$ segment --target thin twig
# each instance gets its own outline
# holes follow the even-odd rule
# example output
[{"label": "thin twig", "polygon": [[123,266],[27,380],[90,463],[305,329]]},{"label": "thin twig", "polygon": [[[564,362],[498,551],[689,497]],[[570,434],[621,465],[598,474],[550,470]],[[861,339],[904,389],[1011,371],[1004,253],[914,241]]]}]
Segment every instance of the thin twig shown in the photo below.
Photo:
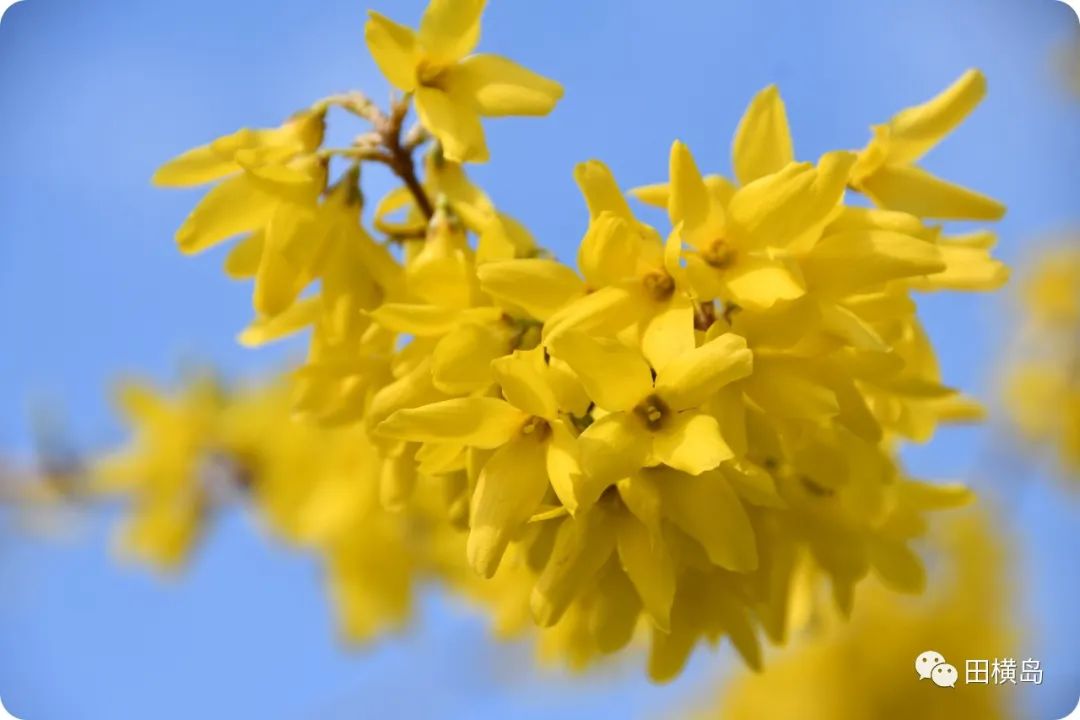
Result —
[{"label": "thin twig", "polygon": [[430,220],[434,214],[434,207],[416,174],[412,150],[413,146],[403,144],[401,133],[404,120],[410,103],[404,98],[393,103],[390,116],[382,116],[375,126],[382,136],[384,147],[389,151],[391,158],[387,164],[396,175],[404,182],[424,216]]}]

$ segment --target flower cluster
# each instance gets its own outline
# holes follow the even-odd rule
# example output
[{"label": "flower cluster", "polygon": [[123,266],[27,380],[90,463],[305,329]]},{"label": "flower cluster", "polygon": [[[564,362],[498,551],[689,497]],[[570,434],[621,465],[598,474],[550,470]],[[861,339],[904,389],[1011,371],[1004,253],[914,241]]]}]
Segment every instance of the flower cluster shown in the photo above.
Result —
[{"label": "flower cluster", "polygon": [[[731,178],[703,174],[686,144],[672,144],[666,182],[633,190],[631,197],[666,210],[671,226],[658,229],[640,219],[607,166],[591,159],[574,170],[589,213],[574,268],[555,259],[469,179],[465,164],[489,158],[480,117],[547,114],[562,94],[558,85],[503,58],[474,54],[484,2],[432,0],[416,32],[373,12],[364,34],[375,61],[400,95],[385,112],[357,93],[326,98],[274,129],[239,131],[177,157],[157,172],[158,184],[182,186],[216,182],[176,234],[181,250],[194,253],[239,235],[225,263],[231,277],[253,278],[256,318],[240,340],[254,346],[310,327],[309,354],[287,377],[294,420],[271,433],[260,410],[239,414],[232,431],[263,446],[248,485],[272,519],[294,518],[312,501],[304,531],[349,539],[338,570],[361,574],[374,553],[379,574],[395,552],[377,533],[416,516],[445,519],[425,530],[427,564],[493,608],[502,629],[518,629],[531,615],[551,653],[578,666],[629,645],[640,627],[651,632],[650,674],[660,680],[675,676],[696,644],[728,638],[752,667],[761,664],[760,636],[783,643],[795,575],[807,557],[841,609],[851,610],[856,585],[872,569],[898,591],[919,592],[926,577],[910,542],[923,533],[925,513],[966,503],[967,489],[909,479],[895,460],[898,441],[930,439],[938,423],[978,419],[979,406],[943,383],[911,295],[915,291],[995,289],[1006,281],[1007,270],[990,256],[993,233],[950,234],[943,220],[997,220],[1001,204],[920,169],[916,162],[969,115],[986,90],[982,74],[971,70],[938,96],[879,125],[863,150],[828,152],[815,162],[796,161],[783,101],[773,86],[755,96],[734,134]],[[373,235],[361,223],[360,169],[383,163],[402,183],[374,208]],[[373,129],[345,148],[322,148],[324,122],[333,107],[367,120]],[[172,472],[162,481],[144,480],[142,493],[177,493]],[[414,103],[420,124],[406,133],[403,122]],[[176,557],[180,536],[165,541],[164,558]],[[466,534],[460,542],[442,539],[456,527]],[[310,452],[293,447],[323,434]]]},{"label": "flower cluster", "polygon": [[1044,254],[1025,284],[1023,298],[1024,321],[1018,324],[1017,351],[1008,385],[1008,398],[1013,422],[1023,437],[1035,443],[1056,449],[1063,469],[1072,476],[1080,475],[1080,251],[1071,243]]},{"label": "flower cluster", "polygon": [[174,396],[168,396],[141,382],[126,381],[117,392],[118,405],[137,431],[130,447],[100,459],[94,469],[94,491],[104,494],[118,494],[129,499],[132,511],[117,536],[120,553],[173,572],[182,564],[214,514],[245,498],[277,538],[320,554],[330,589],[338,609],[343,636],[354,641],[365,640],[386,627],[399,625],[407,618],[414,573],[421,560],[413,541],[417,517],[384,512],[377,495],[378,485],[362,478],[366,468],[378,461],[377,450],[358,429],[316,427],[293,419],[288,389],[280,384],[229,389],[207,376],[197,378]]},{"label": "flower cluster", "polygon": [[[933,533],[941,557],[934,589],[916,602],[903,603],[872,583],[847,623],[829,614],[820,614],[802,638],[760,674],[739,673],[726,685],[713,710],[696,716],[741,720],[769,717],[799,717],[808,720],[903,720],[916,717],[934,720],[996,720],[1017,717],[1015,687],[989,683],[971,686],[966,682],[968,661],[977,658],[1012,656],[1017,649],[1016,629],[1004,619],[1010,616],[1012,601],[1007,584],[1010,561],[993,519],[984,513],[965,513]],[[956,667],[962,678],[946,691],[916,673],[917,658],[928,649],[940,654]]]}]

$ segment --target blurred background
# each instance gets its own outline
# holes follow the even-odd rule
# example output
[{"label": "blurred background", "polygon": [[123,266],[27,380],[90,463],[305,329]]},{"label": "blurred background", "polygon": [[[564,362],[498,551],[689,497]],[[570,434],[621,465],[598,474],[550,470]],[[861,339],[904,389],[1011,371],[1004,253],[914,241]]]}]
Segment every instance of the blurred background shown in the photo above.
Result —
[{"label": "blurred background", "polygon": [[[169,385],[186,365],[207,363],[232,378],[275,371],[303,352],[302,338],[253,352],[233,340],[251,318],[249,288],[221,276],[222,248],[184,260],[171,237],[199,193],[159,191],[148,184],[155,167],[181,151],[243,126],[272,126],[319,97],[355,87],[382,99],[387,89],[363,45],[365,5],[414,25],[425,4],[420,0],[241,1],[25,0],[7,11],[0,26],[0,338],[0,458],[24,462],[34,454],[34,417],[45,409],[66,419],[65,436],[87,455],[118,445],[125,435],[108,402],[116,378],[135,373]],[[501,208],[522,221],[561,258],[570,261],[588,219],[570,170],[590,156],[605,160],[625,187],[663,180],[672,138],[685,140],[708,171],[728,173],[730,137],[751,95],[770,82],[780,85],[800,160],[867,141],[869,125],[937,93],[970,66],[986,72],[990,96],[965,125],[924,161],[929,170],[1006,202],[998,254],[1021,274],[1043,244],[1080,223],[1080,104],[1063,67],[1080,36],[1076,14],[1054,0],[838,0],[513,2],[491,0],[481,49],[503,54],[564,83],[567,95],[552,117],[488,123],[493,162],[473,174]],[[49,528],[9,509],[0,512],[0,698],[20,718],[257,717],[269,719],[371,717],[666,717],[714,697],[735,661],[729,652],[698,653],[678,682],[651,686],[638,657],[583,677],[535,668],[529,644],[495,644],[480,613],[431,589],[425,593],[410,631],[349,652],[338,643],[316,562],[265,539],[255,521],[239,511],[220,518],[186,572],[172,579],[119,562],[109,552],[113,510],[78,512]],[[909,469],[919,477],[965,479],[983,493],[1010,555],[1018,654],[1042,660],[1044,684],[1014,688],[1019,717],[1051,720],[1068,714],[1080,694],[1078,496],[1053,466],[1012,442],[1001,418],[1001,366],[1019,323],[1013,287],[995,295],[933,295],[920,305],[947,381],[991,406],[990,424],[942,431],[930,445],[904,450]],[[390,178],[372,175],[365,188],[372,198],[390,188]],[[349,140],[340,123],[330,139]]]}]

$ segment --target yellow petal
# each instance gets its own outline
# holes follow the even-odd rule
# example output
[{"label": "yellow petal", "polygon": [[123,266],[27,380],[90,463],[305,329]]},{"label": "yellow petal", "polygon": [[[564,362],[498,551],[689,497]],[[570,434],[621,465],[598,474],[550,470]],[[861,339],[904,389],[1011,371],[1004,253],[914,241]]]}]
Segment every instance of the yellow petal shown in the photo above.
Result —
[{"label": "yellow petal", "polygon": [[615,413],[603,417],[591,424],[578,438],[581,466],[588,477],[592,487],[604,489],[611,484],[634,473],[644,465],[652,443],[651,436],[637,419],[626,413]]},{"label": "yellow petal", "polygon": [[487,462],[480,474],[470,507],[470,529],[466,550],[469,563],[480,575],[489,578],[495,573],[511,537],[532,515],[540,505],[549,485],[545,465],[545,446],[530,438],[518,437],[497,450]]},{"label": "yellow petal", "polygon": [[424,127],[440,141],[446,158],[455,162],[485,162],[490,159],[479,114],[475,108],[467,102],[451,96],[442,90],[430,87],[422,86],[417,88],[415,96],[417,112]]},{"label": "yellow petal", "polygon": [[583,473],[580,464],[577,439],[573,435],[565,422],[557,420],[550,424],[551,436],[547,444],[546,466],[551,486],[562,504],[570,514],[575,514],[579,508],[588,508],[598,499],[604,488],[600,486]]},{"label": "yellow petal", "polygon": [[372,397],[366,418],[369,427],[374,427],[398,410],[405,408],[415,408],[445,399],[445,395],[433,386],[430,357],[425,357],[387,385],[383,387]]},{"label": "yellow petal", "polygon": [[458,327],[443,337],[435,347],[432,357],[433,382],[437,388],[449,394],[470,393],[488,388],[495,380],[491,365],[493,361],[505,355],[510,349],[509,329],[469,323]]},{"label": "yellow petal", "polygon": [[[629,193],[644,204],[667,210],[670,199],[670,183],[658,183],[629,189]],[[736,190],[735,186],[726,179],[718,175],[705,175],[704,182],[711,196],[722,208],[726,208],[728,203]]]},{"label": "yellow petal", "polygon": [[896,540],[879,538],[869,544],[869,560],[883,581],[896,591],[911,594],[922,594],[926,585],[926,571],[920,558],[904,543]]},{"label": "yellow petal", "polygon": [[707,414],[690,411],[675,415],[654,434],[653,447],[653,458],[671,467],[695,475],[717,467],[721,463],[732,458],[733,453],[721,434],[719,424],[715,418]]},{"label": "yellow petal", "polygon": [[725,333],[674,359],[656,377],[656,391],[673,410],[679,411],[702,405],[715,393],[728,383],[747,377],[753,371],[753,354],[747,347],[745,339],[732,333]]},{"label": "yellow petal", "polygon": [[379,480],[380,501],[383,507],[390,511],[396,511],[404,508],[412,494],[417,478],[417,474],[414,445],[402,443],[396,452],[385,455],[380,469]]},{"label": "yellow petal", "polygon": [[512,218],[502,213],[498,213],[483,221],[478,232],[476,259],[477,265],[493,261],[527,257],[536,254],[537,246],[529,231],[521,224]]},{"label": "yellow petal", "polygon": [[397,411],[379,425],[376,432],[383,437],[420,442],[453,442],[474,447],[492,449],[507,443],[520,429],[526,418],[525,414],[502,400],[482,397],[452,399]]},{"label": "yellow petal", "polygon": [[779,171],[794,160],[793,148],[784,104],[776,87],[771,84],[754,97],[741,120],[735,134],[732,151],[735,175],[741,185],[745,185],[763,176]]},{"label": "yellow petal", "polygon": [[[389,234],[395,233],[422,232],[426,226],[422,217],[415,207],[415,199],[408,187],[401,186],[392,190],[380,199],[373,212],[373,223],[376,229]],[[410,208],[401,222],[387,220],[389,216],[393,215],[404,208]]]},{"label": "yellow petal", "polygon": [[433,443],[429,442],[422,445],[415,455],[415,459],[418,473],[426,476],[443,475],[464,470],[466,464],[465,447],[457,443]]},{"label": "yellow petal", "polygon": [[742,461],[726,463],[721,467],[721,471],[738,495],[749,504],[765,507],[776,508],[784,508],[785,504],[777,490],[775,481],[772,474],[750,461]]},{"label": "yellow petal", "polygon": [[794,268],[782,261],[764,257],[752,256],[741,256],[731,267],[720,271],[720,280],[723,285],[727,297],[741,307],[764,310],[772,307],[778,302],[794,300],[804,296],[806,291]]},{"label": "yellow petal", "polygon": [[461,90],[462,95],[472,98],[482,116],[530,115],[541,116],[549,113],[563,94],[562,87],[556,82],[531,71],[503,57],[485,54],[477,54],[469,57],[447,71],[446,82]]},{"label": "yellow petal", "polygon": [[974,69],[967,71],[948,88],[926,103],[903,110],[891,119],[888,125],[889,133],[888,162],[897,164],[910,163],[917,160],[962,122],[982,100],[986,93],[986,81],[982,73]]},{"label": "yellow petal", "polygon": [[224,264],[224,269],[227,275],[234,279],[247,279],[255,276],[259,266],[265,238],[264,232],[258,231],[240,240],[230,249]]},{"label": "yellow petal", "polygon": [[486,0],[430,0],[420,22],[418,36],[425,58],[437,65],[448,65],[461,59],[471,52],[478,42],[481,29],[481,18]]},{"label": "yellow petal", "polygon": [[588,626],[590,634],[595,638],[596,648],[603,653],[613,653],[624,648],[632,639],[642,607],[641,603],[633,585],[616,562],[609,560],[600,571],[593,584],[592,603],[588,610]]},{"label": "yellow petal", "polygon": [[590,160],[575,166],[574,177],[586,200],[591,219],[597,219],[602,212],[608,211],[628,221],[634,221],[634,217],[626,200],[618,186],[609,168],[599,160]]},{"label": "yellow petal", "polygon": [[280,200],[277,196],[264,190],[246,175],[240,175],[226,180],[209,190],[176,233],[176,240],[182,252],[195,253],[205,250],[232,236],[255,231],[269,222]]},{"label": "yellow petal", "polygon": [[669,633],[654,627],[652,634],[648,668],[650,679],[657,684],[670,681],[680,674],[696,644],[701,638],[702,630],[699,618],[708,618],[713,611],[707,594],[696,584],[677,594],[673,610],[672,626]]},{"label": "yellow petal", "polygon": [[255,281],[253,296],[253,304],[257,313],[264,316],[271,317],[279,314],[288,308],[304,288],[297,271],[283,254],[275,248],[262,253]]},{"label": "yellow petal", "polygon": [[744,456],[748,450],[747,425],[745,400],[742,389],[739,384],[729,384],[716,393],[710,401],[704,406],[710,414],[717,418],[720,424],[721,432],[729,446],[737,456]]},{"label": "yellow petal", "polygon": [[724,222],[722,207],[713,199],[706,186],[690,150],[681,142],[675,140],[670,151],[669,168],[671,183],[671,194],[669,199],[668,212],[673,227],[682,224],[684,238],[693,245],[699,245],[710,241],[721,236]]},{"label": "yellow petal", "polygon": [[595,289],[615,284],[636,274],[640,243],[628,222],[610,211],[604,211],[592,221],[580,245],[577,257],[578,265],[589,286]]},{"label": "yellow petal", "polygon": [[634,586],[645,608],[656,627],[667,632],[670,627],[670,612],[675,593],[675,573],[673,561],[663,541],[656,541],[647,528],[633,515],[624,515],[619,518],[617,529],[617,551],[622,565]]},{"label": "yellow petal", "polygon": [[575,331],[580,332],[602,331],[606,334],[616,333],[636,322],[647,312],[647,306],[643,302],[642,293],[629,290],[622,284],[618,286],[608,286],[572,300],[547,318],[543,330],[543,338],[549,342],[562,333]]},{"label": "yellow petal", "polygon": [[1000,219],[1005,213],[1005,206],[987,196],[941,179],[920,168],[912,166],[892,166],[886,165],[860,182],[859,189],[864,192],[880,207],[906,212],[921,217],[948,220],[978,220],[991,221]]},{"label": "yellow petal", "polygon": [[619,480],[616,485],[619,497],[633,515],[648,531],[653,545],[658,546],[664,542],[662,527],[662,498],[658,481],[662,482],[667,469],[644,468],[637,472]]},{"label": "yellow petal", "polygon": [[816,167],[800,164],[793,164],[774,174],[764,176],[743,187],[733,196],[729,208],[729,216],[740,240],[751,247],[770,246],[804,250],[812,246],[830,220],[840,212],[843,197],[855,159],[853,154],[845,152],[831,152],[822,156]]},{"label": "yellow petal", "polygon": [[548,356],[546,379],[558,400],[558,406],[562,411],[574,416],[582,417],[587,414],[591,401],[577,376],[566,363],[555,357]]},{"label": "yellow petal", "polygon": [[278,207],[265,229],[265,242],[256,276],[253,298],[254,307],[257,313],[270,316],[278,314],[287,308],[294,302],[311,278],[309,272],[313,257],[318,251],[317,245],[322,239],[315,223],[313,214],[293,203],[283,202]]},{"label": "yellow petal", "polygon": [[641,339],[642,352],[653,368],[660,372],[677,358],[694,350],[695,346],[694,323],[694,310],[690,299],[681,294],[672,298],[668,306],[649,320]]},{"label": "yellow petal", "polygon": [[648,185],[631,188],[628,193],[644,204],[667,210],[670,197],[670,183],[656,183]]},{"label": "yellow petal", "polygon": [[533,416],[554,420],[558,417],[559,404],[548,378],[550,371],[544,360],[543,349],[539,347],[529,351],[515,351],[512,355],[498,358],[491,363],[495,378],[502,388],[503,395],[514,406]]},{"label": "yellow petal", "polygon": [[652,376],[648,365],[637,350],[612,340],[591,337],[580,332],[566,332],[551,340],[548,346],[551,353],[568,364],[580,378],[589,396],[601,407],[610,411],[630,410],[652,391]]},{"label": "yellow petal", "polygon": [[263,129],[243,128],[233,133],[216,139],[206,145],[190,150],[171,160],[158,169],[153,178],[153,183],[160,186],[181,187],[203,184],[240,170],[240,164],[236,161],[239,153],[262,148],[285,152],[283,157],[302,151],[311,151],[321,143],[324,126],[324,112],[304,111],[296,115],[280,127]]},{"label": "yellow petal", "polygon": [[614,549],[615,535],[610,516],[599,507],[576,518],[567,518],[559,528],[551,555],[533,590],[530,605],[535,621],[542,627],[549,627],[558,621],[575,597],[587,590]]},{"label": "yellow petal", "polygon": [[310,168],[290,162],[296,153],[296,148],[289,146],[266,146],[236,150],[234,156],[237,162],[248,174],[270,182],[288,185],[300,185],[310,182],[312,175]]},{"label": "yellow petal", "polygon": [[917,510],[939,510],[960,508],[969,504],[975,500],[975,495],[969,487],[959,483],[955,483],[936,485],[913,480],[904,479],[898,485],[899,495],[905,504],[909,504]]},{"label": "yellow petal", "polygon": [[238,335],[237,339],[240,344],[247,347],[254,347],[278,340],[293,334],[310,325],[316,320],[320,311],[319,297],[312,297],[303,299],[291,305],[287,310],[273,317],[261,317],[254,321]]},{"label": "yellow petal", "polygon": [[856,231],[831,235],[821,240],[809,255],[803,258],[801,266],[808,285],[818,291],[832,295],[842,295],[900,278],[925,275],[943,271],[947,267],[936,244],[910,236],[886,231]]},{"label": "yellow petal", "polygon": [[554,260],[536,258],[490,262],[476,268],[482,289],[496,299],[509,305],[510,309],[519,308],[538,320],[546,320],[570,301],[584,294],[584,285],[572,269]]},{"label": "yellow petal", "polygon": [[462,313],[457,309],[428,305],[401,303],[385,303],[369,313],[370,317],[381,326],[394,332],[409,334],[421,337],[440,336],[450,331],[458,324]]},{"label": "yellow petal", "polygon": [[937,245],[946,266],[944,272],[913,279],[909,283],[910,287],[923,291],[942,290],[975,291],[986,291],[999,289],[1006,284],[1009,278],[1009,268],[1001,262],[993,259],[987,251],[976,247],[951,246]]},{"label": "yellow petal", "polygon": [[723,568],[737,572],[751,572],[757,567],[757,553],[755,535],[744,508],[727,481],[720,472],[709,472],[696,476],[670,471],[661,483],[665,513],[678,526],[701,543],[711,562]]},{"label": "yellow petal", "polygon": [[699,169],[688,147],[680,141],[675,141],[672,145],[669,156],[670,195],[668,203],[669,218],[672,225],[682,224],[689,232],[704,224],[709,214],[710,198]]},{"label": "yellow petal", "polygon": [[239,171],[240,167],[235,161],[232,153],[218,153],[211,143],[185,152],[161,166],[155,173],[152,179],[153,184],[162,187],[186,187],[200,185]]},{"label": "yellow petal", "polygon": [[755,363],[755,372],[744,382],[745,393],[767,413],[779,418],[790,418],[807,419],[821,422],[837,415],[840,411],[838,400],[832,390],[819,382],[803,368],[803,363],[796,359],[776,358],[758,358]]},{"label": "yellow petal", "polygon": [[381,71],[391,84],[404,92],[412,92],[416,86],[416,70],[419,60],[419,56],[414,32],[409,28],[394,22],[374,11],[369,11],[369,17],[364,30],[365,40],[370,53]]}]

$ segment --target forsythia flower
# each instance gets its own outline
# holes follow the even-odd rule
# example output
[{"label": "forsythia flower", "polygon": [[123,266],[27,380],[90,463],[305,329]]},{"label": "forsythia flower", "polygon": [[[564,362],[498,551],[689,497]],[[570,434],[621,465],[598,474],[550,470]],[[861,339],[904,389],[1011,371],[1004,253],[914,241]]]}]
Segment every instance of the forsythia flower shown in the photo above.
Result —
[{"label": "forsythia flower", "polygon": [[547,115],[562,96],[561,86],[502,57],[482,54],[469,55],[479,40],[481,19],[486,0],[432,0],[422,18],[417,33],[373,11],[365,27],[365,37],[369,50],[387,79],[398,89],[414,95],[421,122],[441,143],[446,157],[454,162],[485,162],[489,157],[480,116]]},{"label": "forsythia flower", "polygon": [[[964,680],[966,659],[1016,658],[1014,632],[1007,619],[1010,607],[1006,586],[1006,558],[999,539],[990,530],[990,518],[969,515],[953,522],[938,535],[944,563],[933,591],[917,602],[901,602],[878,586],[870,587],[847,623],[827,612],[817,619],[813,634],[774,660],[764,672],[755,675],[740,673],[728,683],[715,711],[696,716],[735,720],[799,717],[808,720],[905,720],[912,718],[951,720],[1002,720],[1016,716],[1010,697],[1016,691],[1007,684],[968,685]],[[962,674],[956,685],[944,691],[916,673],[914,662],[926,651],[938,652]]]},{"label": "forsythia flower", "polygon": [[950,87],[930,102],[906,109],[896,115],[886,124],[875,126],[873,139],[860,154],[852,173],[851,186],[864,193],[882,207],[906,212],[922,217],[962,220],[998,220],[1004,215],[1004,206],[983,195],[940,179],[912,164],[935,146],[969,114],[985,95],[986,83],[981,73],[970,69]]},{"label": "forsythia flower", "polygon": [[1019,324],[1020,332],[1017,347],[1020,354],[1010,369],[1011,375],[1008,385],[1008,399],[1013,421],[1026,439],[1056,448],[1064,468],[1072,476],[1080,474],[1080,252],[1074,246],[1049,251],[1039,262],[1024,288],[1024,321]]},{"label": "forsythia flower", "polygon": [[131,498],[133,510],[119,537],[120,549],[125,553],[152,562],[166,569],[176,568],[186,558],[202,526],[202,518],[209,508],[210,486],[193,482],[192,478],[210,470],[213,459],[212,427],[221,408],[220,392],[212,382],[203,380],[191,385],[182,396],[172,399],[160,396],[144,384],[128,383],[120,388],[117,401],[128,421],[134,425],[137,433],[130,450],[104,458],[97,468],[101,491],[123,493]]},{"label": "forsythia flower", "polygon": [[[467,56],[477,42],[483,2],[432,0],[416,33],[373,13],[365,30],[368,46],[389,81],[405,93],[385,113],[357,93],[322,100],[278,130],[238,133],[176,159],[160,172],[162,182],[188,184],[227,176],[202,202],[180,232],[182,249],[200,249],[234,234],[251,233],[229,256],[230,274],[254,278],[257,318],[240,339],[252,345],[311,328],[308,356],[274,397],[292,396],[294,418],[276,406],[228,413],[228,444],[252,471],[250,498],[278,532],[326,554],[335,594],[359,610],[348,626],[367,631],[405,605],[410,571],[435,575],[492,610],[501,634],[539,625],[541,653],[579,668],[648,636],[650,674],[659,681],[676,676],[696,645],[729,639],[751,666],[761,665],[763,637],[781,645],[788,639],[792,589],[805,571],[827,583],[839,609],[852,611],[856,587],[872,569],[897,591],[918,593],[927,582],[911,542],[923,534],[927,515],[969,501],[965,488],[922,483],[904,475],[895,452],[902,439],[928,440],[939,423],[977,419],[979,407],[944,384],[912,298],[914,290],[994,290],[1008,275],[991,256],[992,233],[949,236],[931,218],[993,219],[1003,211],[995,202],[931,177],[913,163],[970,113],[984,89],[976,70],[933,100],[880,126],[867,150],[826,152],[816,163],[796,162],[783,103],[775,87],[755,96],[737,129],[733,149],[735,181],[701,173],[688,147],[675,141],[668,158],[668,183],[638,190],[637,196],[666,208],[671,227],[659,230],[637,218],[608,167],[593,159],[574,169],[588,212],[574,270],[555,259],[468,177],[462,162],[486,159],[480,115],[547,113],[562,92],[557,85],[496,57]],[[386,165],[402,183],[374,208],[375,239],[362,227],[361,169],[372,162]],[[372,124],[347,148],[320,148],[322,115],[333,105]],[[419,165],[413,157],[428,135],[401,131],[413,103],[423,126],[436,140]],[[851,190],[863,191],[877,208],[846,204]],[[194,445],[182,447],[182,476],[189,478]],[[331,165],[342,158],[351,164],[339,176]]]},{"label": "forsythia flower", "polygon": [[176,234],[177,242],[183,252],[198,253],[234,236],[249,232],[234,252],[230,262],[253,266],[255,279],[254,307],[259,314],[275,315],[286,309],[313,278],[321,244],[316,219],[316,202],[326,183],[326,166],[312,152],[322,143],[325,109],[313,109],[299,113],[280,128],[265,130],[241,130],[185,153],[159,169],[154,178],[155,184],[176,187],[196,185],[225,178],[207,193]]},{"label": "forsythia flower", "polygon": [[132,514],[120,533],[121,549],[169,570],[185,562],[193,542],[211,516],[239,497],[248,497],[274,534],[320,553],[341,620],[342,631],[349,640],[366,640],[385,626],[399,624],[408,614],[416,557],[409,539],[409,519],[383,512],[377,498],[378,486],[365,480],[359,470],[375,459],[373,447],[359,429],[329,430],[299,423],[290,418],[289,394],[279,385],[228,392],[208,381],[200,379],[175,398],[164,397],[145,385],[128,383],[120,390],[120,404],[137,431],[133,448],[98,463],[95,486],[100,493],[125,493],[133,502]]}]

